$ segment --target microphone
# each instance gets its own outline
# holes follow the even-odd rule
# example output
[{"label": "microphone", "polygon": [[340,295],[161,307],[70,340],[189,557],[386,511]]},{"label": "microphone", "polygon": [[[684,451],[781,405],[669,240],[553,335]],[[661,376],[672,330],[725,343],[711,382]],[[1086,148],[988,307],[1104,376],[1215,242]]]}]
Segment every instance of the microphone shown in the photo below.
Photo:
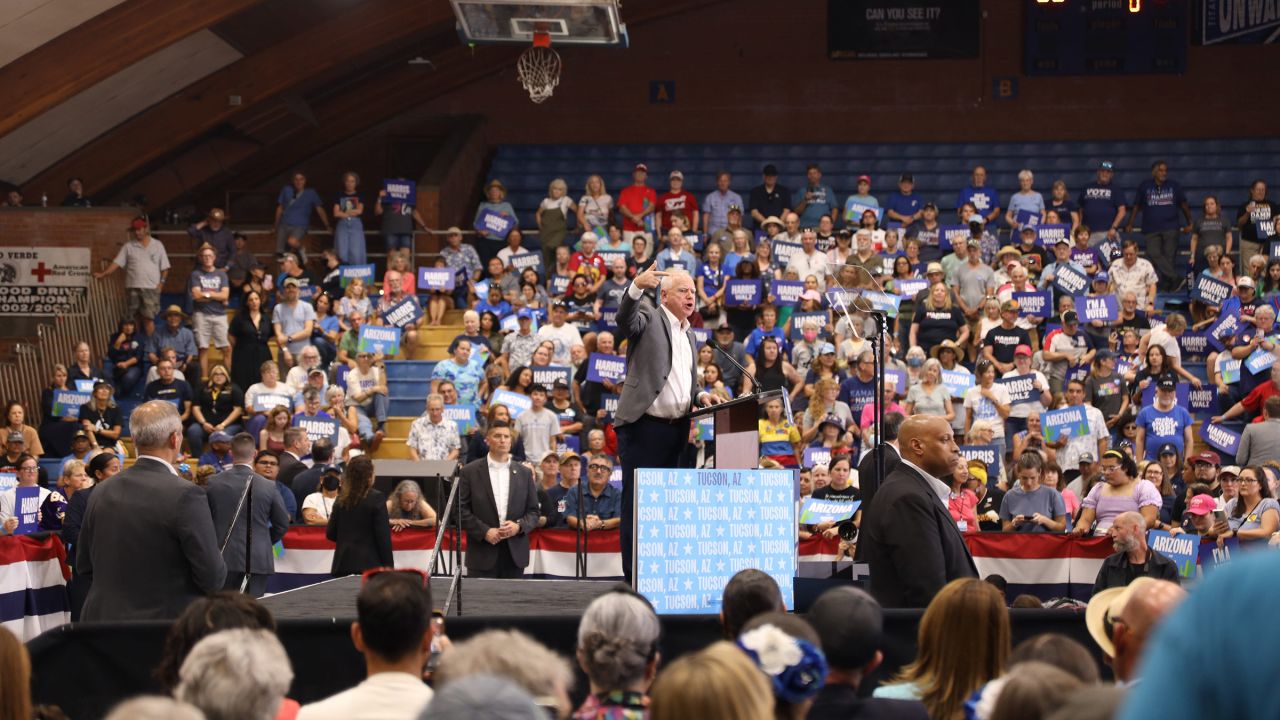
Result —
[{"label": "microphone", "polygon": [[749,372],[745,366],[740,363],[730,354],[724,350],[713,339],[708,341],[708,344],[726,358],[737,368],[742,372],[744,376],[751,380],[753,384],[753,391],[758,392],[763,388],[754,375]]}]

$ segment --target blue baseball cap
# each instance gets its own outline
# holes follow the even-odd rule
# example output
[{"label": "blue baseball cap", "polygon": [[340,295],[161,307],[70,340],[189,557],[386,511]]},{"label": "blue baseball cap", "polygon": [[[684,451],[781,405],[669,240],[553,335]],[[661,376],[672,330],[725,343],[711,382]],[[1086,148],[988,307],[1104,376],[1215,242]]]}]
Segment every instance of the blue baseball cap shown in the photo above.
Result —
[{"label": "blue baseball cap", "polygon": [[819,346],[817,354],[820,355],[831,353],[835,353],[835,348],[830,342],[825,342]]},{"label": "blue baseball cap", "polygon": [[526,308],[520,308],[516,314],[518,319],[533,319],[533,313],[530,309]]},{"label": "blue baseball cap", "polygon": [[1093,281],[1096,282],[1100,281],[1103,282],[1109,282],[1109,275],[1107,271],[1100,271],[1093,276]]}]

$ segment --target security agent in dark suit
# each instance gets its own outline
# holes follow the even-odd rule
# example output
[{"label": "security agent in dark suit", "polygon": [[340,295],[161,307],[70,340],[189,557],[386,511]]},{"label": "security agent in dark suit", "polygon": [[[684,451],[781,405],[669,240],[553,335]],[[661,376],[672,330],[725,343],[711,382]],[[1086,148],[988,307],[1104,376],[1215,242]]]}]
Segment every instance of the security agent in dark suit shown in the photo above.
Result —
[{"label": "security agent in dark suit", "polygon": [[279,456],[280,467],[276,481],[291,489],[295,478],[308,468],[300,459],[310,451],[310,438],[302,427],[288,427],[284,433],[285,450]]},{"label": "security agent in dark suit", "polygon": [[134,465],[100,486],[91,496],[80,535],[77,564],[80,574],[93,580],[81,617],[85,621],[175,619],[192,600],[222,588],[227,570],[218,548],[205,490],[182,479],[171,467],[185,437],[176,406],[166,401],[149,401],[138,406],[130,416],[130,428],[139,457]]},{"label": "security agent in dark suit", "polygon": [[949,423],[943,418],[935,416],[914,416],[904,421],[899,431],[900,465],[889,475],[865,512],[860,535],[863,556],[869,565],[871,594],[885,607],[925,607],[946,583],[957,578],[977,577],[977,571],[966,545],[946,505],[951,487],[937,478],[950,476],[963,463]]},{"label": "security agent in dark suit", "polygon": [[496,420],[487,428],[486,435],[489,451],[487,455],[464,466],[460,472],[459,496],[462,526],[467,536],[466,564],[469,577],[504,578],[521,578],[529,561],[529,532],[538,526],[540,507],[532,473],[526,466],[513,462],[510,453],[512,434],[509,424]]},{"label": "security agent in dark suit", "polygon": [[210,478],[206,490],[217,540],[228,570],[224,586],[226,590],[240,590],[247,571],[249,579],[244,591],[255,598],[265,594],[269,577],[274,571],[273,545],[284,537],[289,525],[289,516],[281,496],[273,482],[255,473],[252,466],[256,451],[256,441],[247,433],[239,433],[232,440],[233,467]]},{"label": "security agent in dark suit", "polygon": [[696,294],[692,278],[682,270],[660,271],[651,266],[635,277],[622,297],[616,319],[619,336],[627,340],[627,372],[615,417],[623,484],[621,523],[621,546],[624,575],[630,582],[632,565],[631,533],[634,515],[633,476],[635,468],[681,468],[681,457],[688,445],[690,423],[687,416],[695,407],[695,402],[706,405],[720,402],[714,395],[698,391],[697,344],[687,322],[696,307]]},{"label": "security agent in dark suit", "polygon": [[806,618],[818,635],[829,667],[826,683],[814,700],[806,717],[816,720],[836,718],[928,720],[927,710],[920,701],[876,698],[860,698],[858,691],[865,678],[878,668],[885,657],[882,651],[883,629],[883,610],[874,598],[858,588],[843,586],[826,591],[813,603]]}]

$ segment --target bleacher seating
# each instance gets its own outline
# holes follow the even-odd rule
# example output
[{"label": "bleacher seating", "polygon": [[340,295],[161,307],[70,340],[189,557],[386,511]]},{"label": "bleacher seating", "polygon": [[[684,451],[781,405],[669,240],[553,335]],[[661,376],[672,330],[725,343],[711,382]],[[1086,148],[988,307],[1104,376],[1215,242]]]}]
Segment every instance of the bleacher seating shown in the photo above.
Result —
[{"label": "bleacher seating", "polygon": [[1254,178],[1270,176],[1280,164],[1280,137],[1244,139],[1176,140],[1138,140],[1018,143],[930,143],[818,145],[738,144],[656,145],[499,145],[488,175],[504,181],[523,227],[534,227],[533,214],[553,178],[564,177],[575,200],[581,196],[587,175],[602,174],[612,195],[631,182],[630,174],[635,162],[645,162],[650,168],[650,185],[663,192],[668,171],[679,168],[685,175],[685,187],[701,198],[715,187],[715,172],[725,168],[735,174],[733,189],[743,195],[760,182],[760,168],[771,162],[780,169],[780,182],[792,190],[803,186],[806,164],[817,161],[823,167],[824,179],[842,199],[853,193],[859,174],[872,175],[872,193],[882,199],[896,190],[896,178],[905,171],[915,174],[916,191],[945,210],[952,208],[974,165],[983,164],[988,170],[988,183],[1006,196],[1017,188],[1016,173],[1026,167],[1036,173],[1036,188],[1047,195],[1054,180],[1062,178],[1072,196],[1095,177],[1096,164],[1105,159],[1116,163],[1116,183],[1129,194],[1149,176],[1151,162],[1161,158],[1170,164],[1170,177],[1182,183],[1192,207],[1199,207],[1206,195],[1214,194],[1232,214],[1245,197],[1248,185]]}]

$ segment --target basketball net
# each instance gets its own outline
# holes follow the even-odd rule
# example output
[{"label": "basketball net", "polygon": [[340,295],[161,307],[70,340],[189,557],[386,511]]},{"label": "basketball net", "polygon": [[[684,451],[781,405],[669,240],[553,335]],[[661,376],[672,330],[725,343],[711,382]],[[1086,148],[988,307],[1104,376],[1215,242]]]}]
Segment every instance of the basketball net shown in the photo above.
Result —
[{"label": "basketball net", "polygon": [[560,57],[551,47],[551,39],[548,33],[539,32],[534,34],[533,45],[522,53],[517,63],[518,78],[534,103],[540,103],[550,98],[560,79],[561,65]]}]

